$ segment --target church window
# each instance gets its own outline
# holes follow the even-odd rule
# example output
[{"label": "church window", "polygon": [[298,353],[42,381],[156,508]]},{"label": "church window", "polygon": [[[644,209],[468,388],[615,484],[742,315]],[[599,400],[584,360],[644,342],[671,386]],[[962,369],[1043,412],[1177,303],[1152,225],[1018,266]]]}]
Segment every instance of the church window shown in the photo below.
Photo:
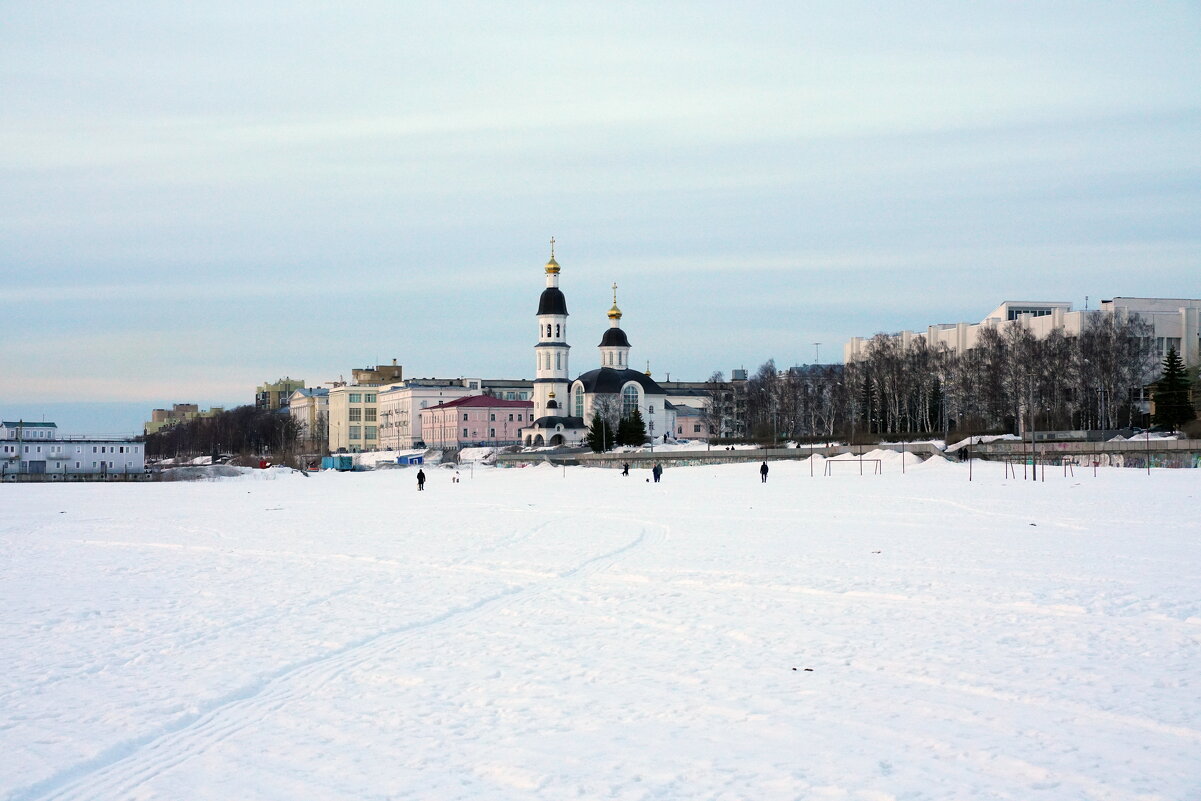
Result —
[{"label": "church window", "polygon": [[561,353],[556,352],[555,357],[555,365],[556,369],[562,369],[561,358]]},{"label": "church window", "polygon": [[560,331],[560,325],[556,323],[555,328],[555,337],[558,338],[561,336]]},{"label": "church window", "polygon": [[551,335],[551,331],[552,329],[551,324],[547,324],[547,328],[546,335],[549,338]]},{"label": "church window", "polygon": [[574,416],[583,418],[584,414],[584,393],[581,387],[575,392],[574,403]]},{"label": "church window", "polygon": [[638,407],[639,403],[638,390],[633,384],[626,386],[622,392],[622,417],[630,417]]},{"label": "church window", "polygon": [[618,355],[618,366],[622,366],[623,362],[623,354],[619,352]]}]

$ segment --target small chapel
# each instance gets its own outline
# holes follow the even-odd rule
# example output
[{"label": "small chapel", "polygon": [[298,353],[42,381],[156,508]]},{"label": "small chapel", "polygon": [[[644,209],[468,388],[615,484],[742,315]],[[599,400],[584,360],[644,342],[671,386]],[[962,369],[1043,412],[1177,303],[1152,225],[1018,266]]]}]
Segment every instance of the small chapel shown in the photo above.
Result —
[{"label": "small chapel", "polygon": [[617,305],[616,284],[613,285],[613,304],[608,312],[609,326],[603,333],[599,346],[600,366],[570,380],[566,298],[559,286],[561,267],[555,259],[553,237],[550,258],[545,267],[546,285],[540,297],[537,312],[538,340],[535,345],[536,371],[533,395],[534,411],[532,424],[521,431],[522,442],[527,446],[583,446],[593,412],[616,411],[620,417],[628,417],[636,408],[641,412],[650,438],[661,437],[674,431],[675,416],[663,389],[649,374],[631,368],[629,359],[631,344],[621,325],[622,313]]}]

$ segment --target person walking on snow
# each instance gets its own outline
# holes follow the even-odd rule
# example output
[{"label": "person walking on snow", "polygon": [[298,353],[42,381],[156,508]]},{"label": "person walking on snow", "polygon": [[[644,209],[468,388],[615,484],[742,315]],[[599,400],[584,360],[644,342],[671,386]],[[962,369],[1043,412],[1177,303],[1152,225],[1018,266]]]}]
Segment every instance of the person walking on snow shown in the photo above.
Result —
[{"label": "person walking on snow", "polygon": [[663,470],[660,464],[656,463],[653,467],[652,471],[653,477],[655,483],[659,483]]},{"label": "person walking on snow", "polygon": [[766,483],[769,470],[768,463],[764,460],[760,468],[761,480],[762,483]]},{"label": "person walking on snow", "polygon": [[423,491],[426,478],[423,470],[419,469],[417,474],[418,490]]},{"label": "person walking on snow", "polygon": [[624,462],[623,465],[622,476],[629,476],[629,462]]}]

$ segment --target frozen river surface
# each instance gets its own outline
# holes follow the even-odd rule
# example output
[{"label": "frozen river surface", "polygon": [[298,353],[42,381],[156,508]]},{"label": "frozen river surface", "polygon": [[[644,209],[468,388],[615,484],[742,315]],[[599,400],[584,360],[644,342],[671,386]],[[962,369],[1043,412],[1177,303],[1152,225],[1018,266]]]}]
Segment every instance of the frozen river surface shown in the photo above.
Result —
[{"label": "frozen river surface", "polygon": [[129,485],[0,485],[0,799],[240,799],[739,799],[1179,801],[1201,797],[1201,470],[1052,473],[1041,483],[1005,480],[1001,465],[964,465],[886,458],[879,477],[841,464],[829,478],[805,463],[774,463],[766,485],[753,465],[669,469],[659,485],[613,471],[578,468],[476,469],[457,484],[436,467],[421,494],[409,470],[304,477],[269,471],[223,481]]}]

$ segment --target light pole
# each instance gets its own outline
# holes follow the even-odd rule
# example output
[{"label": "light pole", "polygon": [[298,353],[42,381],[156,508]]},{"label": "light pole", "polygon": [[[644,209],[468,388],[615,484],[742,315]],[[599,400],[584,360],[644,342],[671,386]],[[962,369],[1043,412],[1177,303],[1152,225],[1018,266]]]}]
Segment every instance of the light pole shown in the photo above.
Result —
[{"label": "light pole", "polygon": [[650,448],[652,455],[653,453],[655,438],[654,432],[653,405],[648,405],[648,410],[650,442]]}]

